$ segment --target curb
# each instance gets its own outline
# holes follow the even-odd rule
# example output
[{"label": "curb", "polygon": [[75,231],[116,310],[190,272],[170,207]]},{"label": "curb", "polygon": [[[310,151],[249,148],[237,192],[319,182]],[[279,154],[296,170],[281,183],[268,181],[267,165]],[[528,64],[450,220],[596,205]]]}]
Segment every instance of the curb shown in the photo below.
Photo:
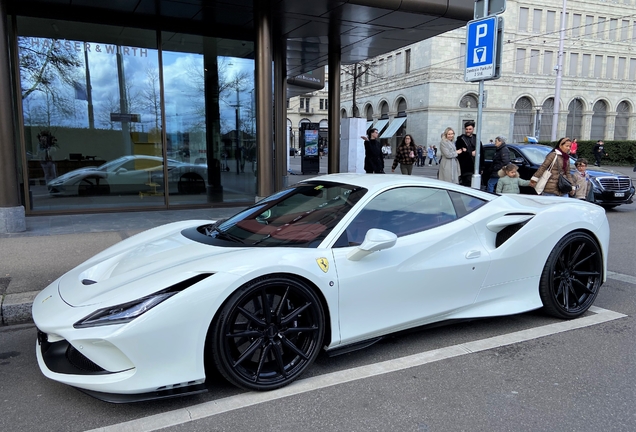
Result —
[{"label": "curb", "polygon": [[1,309],[2,325],[11,325],[29,323],[33,322],[31,311],[33,301],[40,291],[30,291],[32,292],[27,292],[4,295],[1,304]]}]

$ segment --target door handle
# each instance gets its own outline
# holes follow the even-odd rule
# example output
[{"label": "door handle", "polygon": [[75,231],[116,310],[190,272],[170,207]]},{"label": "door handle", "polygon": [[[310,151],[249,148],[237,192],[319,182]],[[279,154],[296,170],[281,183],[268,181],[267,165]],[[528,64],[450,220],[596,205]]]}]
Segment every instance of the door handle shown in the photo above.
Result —
[{"label": "door handle", "polygon": [[466,253],[466,258],[468,259],[472,259],[479,258],[481,255],[481,251],[477,250],[473,250]]}]

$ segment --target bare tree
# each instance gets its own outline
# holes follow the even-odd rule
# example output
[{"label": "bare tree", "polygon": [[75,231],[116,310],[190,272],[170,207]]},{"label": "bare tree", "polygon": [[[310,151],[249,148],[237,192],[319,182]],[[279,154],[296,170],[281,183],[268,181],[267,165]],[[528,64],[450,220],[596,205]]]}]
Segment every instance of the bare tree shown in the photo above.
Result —
[{"label": "bare tree", "polygon": [[359,85],[359,80],[366,75],[373,76],[378,79],[380,76],[373,68],[374,65],[368,62],[358,62],[351,65],[342,66],[342,71],[352,79],[352,109],[353,117],[360,117],[359,109],[356,102]]},{"label": "bare tree", "polygon": [[159,83],[159,73],[158,68],[147,65],[145,72],[146,74],[146,81],[144,87],[138,94],[139,106],[148,111],[154,116],[154,128],[159,131],[161,120],[161,109]]}]

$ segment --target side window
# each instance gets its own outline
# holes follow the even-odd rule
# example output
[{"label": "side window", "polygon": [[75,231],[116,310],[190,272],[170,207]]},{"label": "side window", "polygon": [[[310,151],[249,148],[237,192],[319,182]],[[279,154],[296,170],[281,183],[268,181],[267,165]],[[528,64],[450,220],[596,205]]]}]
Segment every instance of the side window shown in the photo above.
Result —
[{"label": "side window", "polygon": [[484,159],[490,161],[492,161],[495,151],[495,148],[493,147],[489,147],[484,149]]},{"label": "side window", "polygon": [[394,233],[399,237],[419,232],[439,226],[457,219],[455,207],[447,191],[440,189],[420,187],[404,187],[390,190],[379,195],[369,202],[350,224],[343,235],[347,239],[340,239],[335,245],[340,246],[351,246],[361,244],[368,230],[372,228],[383,229]]},{"label": "side window", "polygon": [[513,149],[509,147],[509,155],[510,161],[512,161],[516,159],[522,158],[522,155],[515,149]]},{"label": "side window", "polygon": [[487,201],[470,195],[465,194],[452,191],[448,191],[455,206],[456,212],[458,217],[462,217],[468,214],[482,206],[487,203]]}]

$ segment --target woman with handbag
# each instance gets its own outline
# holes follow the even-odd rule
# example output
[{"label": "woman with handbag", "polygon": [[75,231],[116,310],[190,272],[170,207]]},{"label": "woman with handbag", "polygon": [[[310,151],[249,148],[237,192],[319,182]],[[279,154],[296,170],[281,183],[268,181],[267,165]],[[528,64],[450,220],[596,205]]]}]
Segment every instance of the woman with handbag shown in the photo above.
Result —
[{"label": "woman with handbag", "polygon": [[535,188],[538,194],[545,196],[574,196],[576,189],[574,180],[570,173],[570,158],[569,154],[571,145],[571,140],[565,136],[559,140],[553,151],[548,154],[543,163],[531,178],[530,186]]},{"label": "woman with handbag", "polygon": [[401,174],[412,175],[413,165],[416,160],[416,156],[417,148],[411,135],[407,133],[404,137],[401,143],[396,150],[396,155],[392,165],[392,172],[394,172],[399,162],[400,165]]}]

